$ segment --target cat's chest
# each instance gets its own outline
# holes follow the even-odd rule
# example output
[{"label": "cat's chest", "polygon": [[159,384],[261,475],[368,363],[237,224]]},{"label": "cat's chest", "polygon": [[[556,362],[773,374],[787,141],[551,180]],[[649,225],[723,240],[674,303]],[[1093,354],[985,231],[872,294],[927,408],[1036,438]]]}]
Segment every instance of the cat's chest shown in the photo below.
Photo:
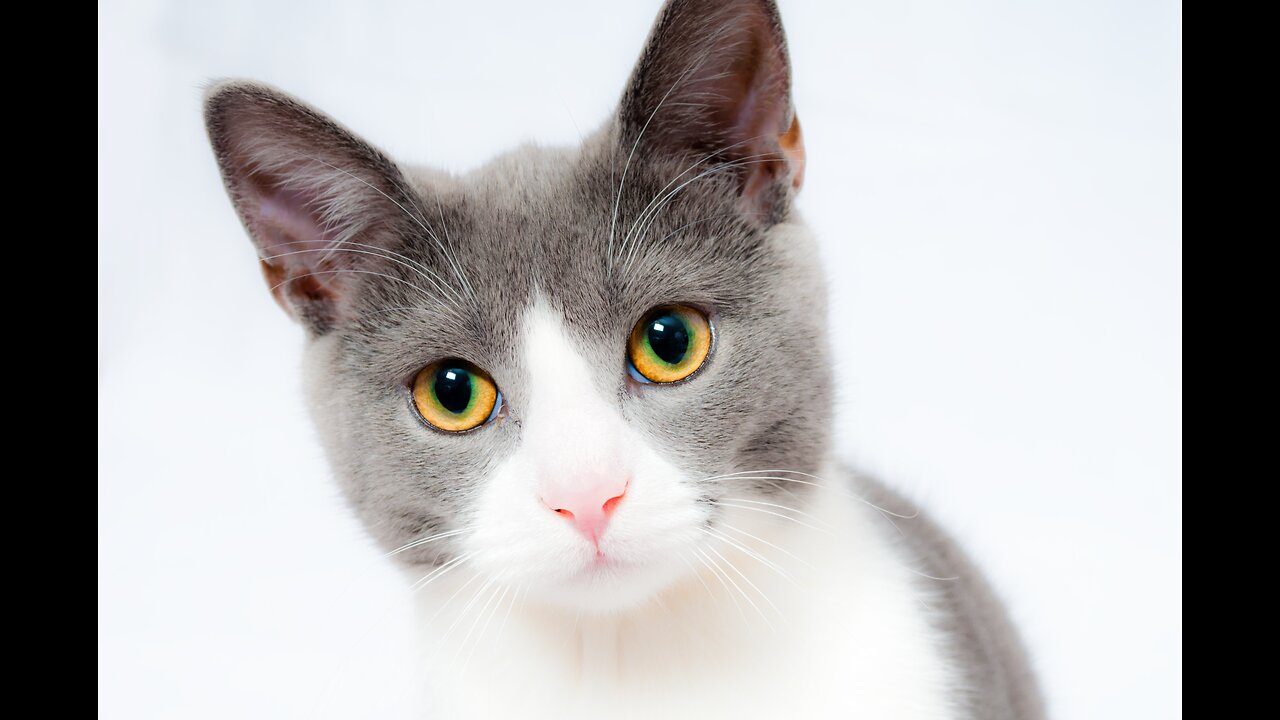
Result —
[{"label": "cat's chest", "polygon": [[[440,588],[421,602],[427,717],[624,718],[745,718],[766,717],[957,718],[951,702],[954,674],[944,665],[940,639],[929,623],[927,597],[894,551],[859,518],[838,517],[838,536],[801,530],[786,537],[791,557],[775,555],[768,563],[722,548],[706,555],[705,573],[646,607],[624,615],[606,617],[542,610],[514,592],[505,596],[458,578],[451,589]],[[837,508],[835,514],[861,515],[856,510]]]}]

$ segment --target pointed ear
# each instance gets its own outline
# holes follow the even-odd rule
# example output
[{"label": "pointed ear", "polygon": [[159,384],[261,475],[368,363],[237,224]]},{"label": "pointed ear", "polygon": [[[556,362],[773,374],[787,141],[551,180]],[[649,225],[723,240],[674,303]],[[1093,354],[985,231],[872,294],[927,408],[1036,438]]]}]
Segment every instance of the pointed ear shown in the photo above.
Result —
[{"label": "pointed ear", "polygon": [[713,165],[736,178],[744,212],[766,224],[781,220],[803,179],[805,159],[799,123],[791,101],[789,60],[779,14],[773,0],[669,0],[659,16],[623,98],[620,114],[622,153],[673,155],[688,163],[701,162],[695,171],[704,173]]},{"label": "pointed ear", "polygon": [[343,321],[350,306],[350,293],[379,248],[388,247],[410,204],[401,172],[381,153],[317,111],[271,87],[243,81],[223,81],[212,86],[206,93],[204,106],[207,131],[228,192],[243,223],[257,247],[264,275],[277,301],[291,315],[319,335]]}]

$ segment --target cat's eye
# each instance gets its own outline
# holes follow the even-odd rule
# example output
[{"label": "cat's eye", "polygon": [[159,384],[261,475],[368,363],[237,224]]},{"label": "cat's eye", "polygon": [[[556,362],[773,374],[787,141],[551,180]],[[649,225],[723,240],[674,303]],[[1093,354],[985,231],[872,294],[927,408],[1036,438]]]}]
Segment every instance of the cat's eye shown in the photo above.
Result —
[{"label": "cat's eye", "polygon": [[414,378],[411,387],[413,402],[421,418],[434,427],[447,432],[463,432],[483,425],[496,417],[501,406],[501,394],[488,374],[468,362],[456,359],[450,359],[431,364],[419,371]]},{"label": "cat's eye", "polygon": [[710,352],[712,341],[711,323],[706,314],[695,308],[683,305],[668,305],[651,309],[633,329],[629,341],[628,355],[631,374],[638,381],[648,383],[672,383],[688,378],[702,367]]}]

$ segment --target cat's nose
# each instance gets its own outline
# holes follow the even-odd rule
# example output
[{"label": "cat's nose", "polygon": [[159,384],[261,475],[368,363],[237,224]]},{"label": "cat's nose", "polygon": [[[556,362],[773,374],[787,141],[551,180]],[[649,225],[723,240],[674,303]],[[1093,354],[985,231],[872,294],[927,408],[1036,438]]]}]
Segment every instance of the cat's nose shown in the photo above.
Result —
[{"label": "cat's nose", "polygon": [[600,539],[616,509],[625,496],[629,485],[629,479],[593,480],[583,482],[558,482],[544,483],[539,497],[545,506],[572,524],[575,529],[598,548]]}]

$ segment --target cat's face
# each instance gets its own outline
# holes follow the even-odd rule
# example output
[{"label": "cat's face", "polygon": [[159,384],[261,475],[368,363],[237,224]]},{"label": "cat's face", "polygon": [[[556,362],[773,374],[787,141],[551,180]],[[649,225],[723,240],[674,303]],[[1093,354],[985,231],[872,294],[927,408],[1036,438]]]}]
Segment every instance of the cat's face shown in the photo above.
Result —
[{"label": "cat's face", "polygon": [[709,534],[728,536],[806,489],[801,473],[814,473],[825,454],[830,408],[822,287],[811,242],[789,208],[804,167],[781,32],[772,3],[745,0],[714,3],[675,2],[664,9],[615,119],[574,151],[521,148],[462,178],[398,166],[319,114],[270,89],[243,83],[219,84],[207,98],[210,133],[236,206],[255,240],[275,297],[309,329],[306,387],[338,478],[367,527],[399,560],[428,568],[467,567],[489,580],[564,606],[600,610],[634,606],[710,561]]}]

